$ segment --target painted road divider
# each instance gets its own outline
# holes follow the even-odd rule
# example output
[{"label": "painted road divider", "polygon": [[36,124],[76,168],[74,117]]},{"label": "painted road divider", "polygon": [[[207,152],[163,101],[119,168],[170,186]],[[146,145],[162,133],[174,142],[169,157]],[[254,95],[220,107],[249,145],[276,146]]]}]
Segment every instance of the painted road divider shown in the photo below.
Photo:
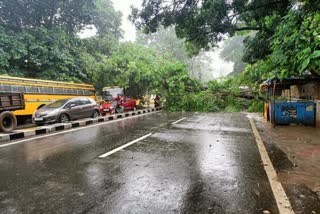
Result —
[{"label": "painted road divider", "polygon": [[186,119],[186,117],[185,117],[183,118],[182,118],[172,123],[172,125],[174,125]]},{"label": "painted road divider", "polygon": [[107,152],[107,153],[100,155],[99,158],[105,158],[129,146],[143,140],[144,139],[152,135],[152,133],[150,133],[146,135],[139,138],[128,143],[117,148]]},{"label": "painted road divider", "polygon": [[[61,131],[74,128],[91,125],[97,123],[107,122],[107,121],[119,119],[151,112],[158,111],[162,110],[162,107],[156,107],[158,108],[153,108],[144,110],[140,110],[131,112],[126,112],[121,114],[113,115],[109,115],[104,117],[92,118],[76,121],[72,121],[68,123],[60,123],[49,125],[38,127],[31,128],[27,129],[16,130],[10,133],[1,133],[0,136],[0,142],[3,142],[17,140],[38,135],[42,135],[54,132]],[[0,149],[2,147],[1,144],[0,145]]]}]

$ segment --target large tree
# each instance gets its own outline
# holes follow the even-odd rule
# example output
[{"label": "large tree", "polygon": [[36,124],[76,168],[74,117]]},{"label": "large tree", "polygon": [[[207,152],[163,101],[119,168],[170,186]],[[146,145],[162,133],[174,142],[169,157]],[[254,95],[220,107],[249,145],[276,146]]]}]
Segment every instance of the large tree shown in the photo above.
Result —
[{"label": "large tree", "polygon": [[93,25],[97,28],[98,34],[113,33],[118,39],[121,35],[120,27],[121,23],[121,14],[115,11],[112,2],[109,0],[0,0],[0,25],[15,32],[40,27],[50,30],[57,27],[61,27],[65,29],[68,34],[77,33],[89,25]]},{"label": "large tree", "polygon": [[[121,14],[114,9],[111,0],[0,0],[0,70],[1,74],[39,78],[92,82],[93,73],[101,59],[110,55],[122,34],[120,29],[121,19]],[[93,25],[97,28],[98,34],[93,39],[81,40],[78,35],[81,29]]]},{"label": "large tree", "polygon": [[[147,33],[156,31],[161,26],[166,26],[174,25],[178,36],[185,39],[199,49],[212,47],[218,42],[225,38],[225,34],[231,36],[238,32],[251,30],[258,31],[256,35],[260,43],[267,44],[266,47],[260,49],[259,54],[252,50],[250,58],[252,62],[264,57],[270,53],[270,42],[268,42],[274,33],[274,27],[288,11],[291,0],[235,0],[231,1],[227,0],[174,0],[170,1],[158,0],[144,0],[142,10],[133,8],[131,18],[139,28],[141,28]],[[270,23],[266,23],[265,19],[270,16],[276,17]],[[255,48],[252,42],[258,41],[247,41],[247,47]]]},{"label": "large tree", "polygon": [[42,28],[38,28],[26,32],[12,33],[6,31],[0,27],[0,72],[3,74],[15,75],[37,78],[67,80],[84,81],[88,80],[90,74],[84,74],[80,68],[83,61],[80,57],[84,50],[79,39],[75,37],[69,36],[60,28],[49,30]]},{"label": "large tree", "polygon": [[58,26],[67,28],[68,33],[72,33],[81,30],[86,25],[91,24],[91,8],[94,8],[94,0],[71,0],[67,1],[59,0],[0,0],[0,25],[15,31],[21,31],[25,29],[40,27],[44,27],[48,29],[51,29]]}]

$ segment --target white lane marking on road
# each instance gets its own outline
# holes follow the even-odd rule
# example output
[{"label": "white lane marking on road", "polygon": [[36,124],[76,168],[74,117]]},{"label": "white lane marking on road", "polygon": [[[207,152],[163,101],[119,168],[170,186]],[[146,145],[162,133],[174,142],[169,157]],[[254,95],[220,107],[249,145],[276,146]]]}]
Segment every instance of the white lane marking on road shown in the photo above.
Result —
[{"label": "white lane marking on road", "polygon": [[133,118],[139,117],[151,114],[153,114],[161,112],[162,111],[158,111],[156,112],[152,112],[138,115],[132,116],[125,118],[119,119],[103,122],[98,123],[93,125],[90,125],[82,127],[72,129],[55,133],[51,134],[48,134],[36,137],[26,139],[10,143],[0,145],[0,148],[6,147],[22,143],[30,141],[44,138],[54,136],[77,131],[88,128],[109,124]]},{"label": "white lane marking on road", "polygon": [[256,141],[265,170],[272,190],[277,204],[278,209],[280,214],[294,214],[294,212],[290,203],[289,199],[286,194],[281,183],[278,178],[267,151],[263,143],[258,131],[252,118],[248,118],[253,131]]},{"label": "white lane marking on road", "polygon": [[185,117],[183,118],[182,118],[172,123],[172,125],[176,124],[186,119],[186,117]]},{"label": "white lane marking on road", "polygon": [[104,154],[99,156],[99,158],[105,158],[125,148],[142,140],[152,135],[152,133],[150,133],[146,135],[141,137],[126,144],[119,147],[108,152]]}]

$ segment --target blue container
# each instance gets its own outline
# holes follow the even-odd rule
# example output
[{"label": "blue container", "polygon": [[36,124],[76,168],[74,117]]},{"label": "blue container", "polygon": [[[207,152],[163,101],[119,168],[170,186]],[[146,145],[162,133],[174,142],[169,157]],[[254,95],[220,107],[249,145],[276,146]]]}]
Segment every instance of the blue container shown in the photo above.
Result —
[{"label": "blue container", "polygon": [[[316,112],[316,104],[312,101],[287,102],[285,101],[276,101],[274,104],[271,100],[270,104],[271,104],[270,112],[271,120],[274,124],[279,124],[284,125],[292,123],[308,125],[313,126],[315,126]],[[274,110],[274,106],[275,104],[275,108]]]}]

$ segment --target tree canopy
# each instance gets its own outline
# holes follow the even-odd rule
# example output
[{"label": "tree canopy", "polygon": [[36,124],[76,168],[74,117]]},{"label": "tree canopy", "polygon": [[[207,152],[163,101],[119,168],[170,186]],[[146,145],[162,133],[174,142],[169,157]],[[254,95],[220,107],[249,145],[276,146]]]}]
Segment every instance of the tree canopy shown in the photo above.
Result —
[{"label": "tree canopy", "polygon": [[[5,74],[37,78],[74,81],[87,82],[91,82],[95,65],[104,57],[108,57],[114,49],[122,35],[120,27],[121,23],[121,14],[115,10],[110,0],[34,0],[0,0],[0,73]],[[94,26],[97,30],[97,35],[91,38],[85,39],[80,39],[78,35],[80,31],[89,26]]]},{"label": "tree canopy", "polygon": [[[147,33],[154,32],[161,26],[174,26],[178,36],[185,39],[197,49],[208,48],[214,46],[220,41],[228,37],[235,35],[245,36],[243,40],[244,48],[243,61],[251,64],[250,68],[254,68],[258,69],[263,67],[268,75],[263,76],[278,77],[312,75],[319,75],[320,64],[317,62],[320,55],[318,40],[319,23],[318,23],[320,7],[319,1],[313,0],[238,0],[233,1],[223,0],[205,0],[201,1],[195,0],[168,1],[145,0],[141,10],[133,8],[131,18],[137,26]],[[244,64],[237,60],[238,66],[243,68]],[[250,34],[252,36],[246,35],[251,32],[255,32]],[[222,54],[226,56],[226,52]],[[261,66],[254,66],[258,64]]]},{"label": "tree canopy", "polygon": [[15,32],[43,27],[49,30],[59,27],[65,29],[68,34],[77,33],[89,25],[94,25],[97,29],[99,34],[109,33],[112,32],[117,37],[122,36],[119,28],[121,20],[119,12],[115,12],[111,0],[67,0],[69,1],[61,0],[0,0],[0,25],[6,29],[11,30]]},{"label": "tree canopy", "polygon": [[[145,0],[143,3],[143,8],[140,10],[133,8],[131,19],[135,22],[136,26],[142,29],[147,33],[156,31],[161,26],[169,27],[174,24],[178,37],[185,39],[199,49],[213,47],[218,42],[225,38],[225,35],[231,36],[238,32],[253,30],[258,31],[257,38],[266,42],[274,35],[274,23],[279,20],[274,19],[272,24],[267,25],[265,19],[270,16],[274,16],[281,17],[285,15],[288,10],[290,4],[290,0],[237,0],[233,1],[223,0],[184,0],[171,2],[154,0]],[[260,50],[260,55],[253,57],[260,59],[264,57],[269,52],[269,46],[265,49]],[[252,41],[247,46],[249,47],[251,43],[257,41]],[[253,55],[257,52],[252,52],[251,55]]]}]

